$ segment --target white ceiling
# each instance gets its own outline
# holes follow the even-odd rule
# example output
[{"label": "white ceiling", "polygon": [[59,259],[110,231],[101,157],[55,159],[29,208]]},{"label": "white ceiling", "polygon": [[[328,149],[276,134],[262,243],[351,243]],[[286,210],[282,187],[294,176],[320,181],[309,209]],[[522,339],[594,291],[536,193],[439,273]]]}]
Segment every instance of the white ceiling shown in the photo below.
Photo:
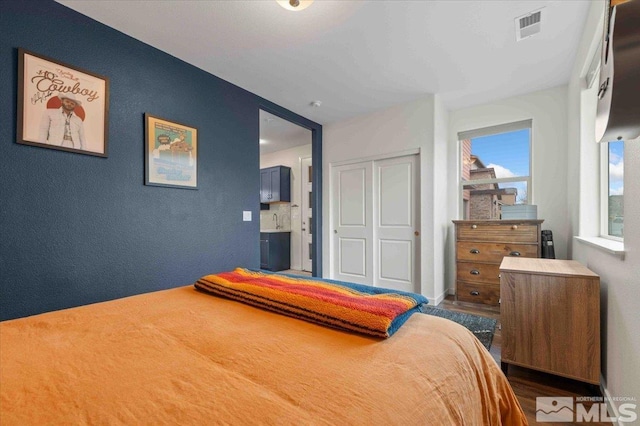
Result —
[{"label": "white ceiling", "polygon": [[260,154],[266,154],[278,151],[312,143],[312,135],[311,131],[260,109],[259,115],[260,119]]},{"label": "white ceiling", "polygon": [[[476,0],[395,0],[316,0],[308,9],[298,12],[286,11],[273,0],[248,0],[188,1],[57,0],[62,4],[321,124],[326,124],[419,98],[431,93],[439,93],[449,109],[453,110],[567,83],[589,6],[590,1],[574,0],[545,1],[541,0]],[[541,34],[516,43],[514,18],[545,6]],[[309,105],[314,100],[323,101],[320,108]]]}]

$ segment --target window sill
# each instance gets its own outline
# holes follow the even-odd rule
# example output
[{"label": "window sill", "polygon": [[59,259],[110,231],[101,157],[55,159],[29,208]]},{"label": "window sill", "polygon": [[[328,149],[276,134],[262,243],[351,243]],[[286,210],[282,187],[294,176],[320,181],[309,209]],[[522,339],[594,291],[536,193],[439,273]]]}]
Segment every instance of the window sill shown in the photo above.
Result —
[{"label": "window sill", "polygon": [[624,249],[624,242],[616,241],[600,237],[583,237],[575,236],[574,238],[581,243],[594,247],[600,250],[614,255],[620,258],[620,259],[624,259],[625,252]]}]

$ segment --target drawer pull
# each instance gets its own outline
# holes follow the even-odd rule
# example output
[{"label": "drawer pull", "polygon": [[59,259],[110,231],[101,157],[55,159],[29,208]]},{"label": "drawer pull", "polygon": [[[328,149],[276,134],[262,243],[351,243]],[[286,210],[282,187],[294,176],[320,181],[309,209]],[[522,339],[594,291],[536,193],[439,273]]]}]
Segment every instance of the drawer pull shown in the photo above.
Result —
[{"label": "drawer pull", "polygon": [[511,229],[516,230],[518,229],[518,226],[516,225],[512,225]]},{"label": "drawer pull", "polygon": [[512,251],[511,253],[510,251],[510,256],[519,256],[522,254],[518,251]]},{"label": "drawer pull", "polygon": [[480,271],[479,271],[476,269],[472,269],[470,272],[470,274],[475,275],[480,275]]},{"label": "drawer pull", "polygon": [[479,292],[475,290],[473,291],[472,292],[471,290],[470,295],[475,296],[479,296]]},{"label": "drawer pull", "polygon": [[473,229],[477,229],[477,224],[476,226],[475,224],[470,227]]},{"label": "drawer pull", "polygon": [[471,249],[470,252],[472,254],[478,254],[481,252],[477,249]]}]

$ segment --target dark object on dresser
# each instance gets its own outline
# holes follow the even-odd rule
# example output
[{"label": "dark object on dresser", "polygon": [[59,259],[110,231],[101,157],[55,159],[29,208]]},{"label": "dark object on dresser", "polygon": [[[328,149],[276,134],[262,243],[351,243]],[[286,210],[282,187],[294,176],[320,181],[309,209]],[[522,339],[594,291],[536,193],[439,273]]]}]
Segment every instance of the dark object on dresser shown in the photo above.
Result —
[{"label": "dark object on dresser", "polygon": [[541,251],[541,258],[555,259],[555,252],[554,248],[552,230],[541,230],[541,240],[542,244]]}]

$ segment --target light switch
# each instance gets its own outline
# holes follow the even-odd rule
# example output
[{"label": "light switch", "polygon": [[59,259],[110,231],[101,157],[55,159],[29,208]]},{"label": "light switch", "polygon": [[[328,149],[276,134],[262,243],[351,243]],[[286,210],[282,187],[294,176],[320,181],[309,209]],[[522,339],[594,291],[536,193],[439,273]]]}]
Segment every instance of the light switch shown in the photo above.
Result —
[{"label": "light switch", "polygon": [[243,221],[252,221],[252,212],[250,211],[243,211]]}]

